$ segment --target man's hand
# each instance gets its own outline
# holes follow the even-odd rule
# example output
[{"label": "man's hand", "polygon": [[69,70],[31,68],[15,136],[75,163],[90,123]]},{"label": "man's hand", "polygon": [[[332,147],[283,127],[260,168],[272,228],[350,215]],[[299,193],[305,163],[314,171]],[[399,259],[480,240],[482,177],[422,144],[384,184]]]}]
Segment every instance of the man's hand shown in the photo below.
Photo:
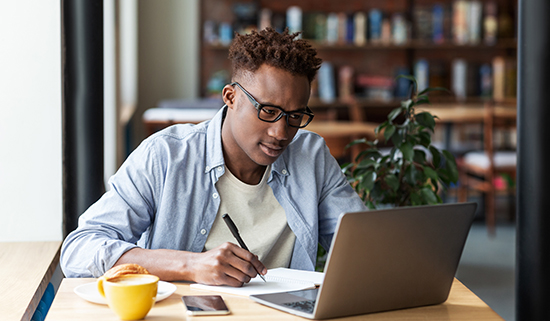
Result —
[{"label": "man's hand", "polygon": [[232,243],[227,242],[209,251],[201,253],[171,250],[151,250],[135,248],[127,252],[119,258],[115,265],[127,263],[133,263],[138,264],[146,268],[152,274],[159,276],[161,280],[171,281],[178,280],[183,280],[212,285],[226,285],[238,287],[248,282],[257,275],[257,271],[264,275],[267,273],[266,267],[259,261],[257,256]]},{"label": "man's hand", "polygon": [[251,278],[257,277],[258,272],[264,274],[268,271],[263,264],[259,261],[257,256],[232,243],[227,242],[205,253],[195,253],[190,266],[192,270],[193,281],[200,283],[212,285],[228,285],[237,287],[249,282]]}]

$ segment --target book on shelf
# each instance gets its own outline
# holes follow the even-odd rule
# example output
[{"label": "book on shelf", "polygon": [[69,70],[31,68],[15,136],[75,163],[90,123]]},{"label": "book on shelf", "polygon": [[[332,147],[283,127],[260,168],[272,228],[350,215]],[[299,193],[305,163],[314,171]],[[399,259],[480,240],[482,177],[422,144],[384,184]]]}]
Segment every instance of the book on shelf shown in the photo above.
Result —
[{"label": "book on shelf", "polygon": [[490,1],[485,3],[484,11],[483,24],[484,33],[483,40],[484,38],[484,43],[488,45],[492,45],[496,44],[497,40],[498,25],[497,14],[497,5],[494,1]]},{"label": "book on shelf", "polygon": [[247,296],[259,294],[263,294],[285,292],[309,289],[313,289],[321,285],[323,281],[324,274],[320,272],[307,271],[284,268],[277,268],[273,269],[269,269],[265,276],[266,282],[263,281],[259,276],[253,279],[241,287],[221,286],[213,286],[195,283],[190,285],[191,289],[219,292]]},{"label": "book on shelf", "polygon": [[444,27],[444,19],[445,13],[444,8],[442,4],[435,4],[432,9],[432,38],[433,42],[437,44],[441,44],[445,42]]},{"label": "book on shelf", "polygon": [[480,96],[484,98],[490,98],[492,97],[493,89],[493,78],[491,65],[487,63],[481,65],[479,72],[480,86]]},{"label": "book on shelf", "polygon": [[354,93],[353,75],[354,73],[353,67],[349,66],[343,66],[339,69],[338,76],[338,90],[339,98],[344,101],[349,101],[353,97]]},{"label": "book on shelf", "polygon": [[216,24],[214,21],[210,20],[206,20],[203,24],[203,38],[205,42],[205,43],[212,44],[217,44],[219,40],[217,31],[216,30]]},{"label": "book on shelf", "polygon": [[318,13],[315,17],[315,28],[314,39],[320,42],[324,41],[326,39],[327,35],[326,36],[327,30],[327,15],[322,13]]},{"label": "book on shelf", "polygon": [[326,26],[327,30],[326,33],[326,42],[331,45],[336,44],[338,40],[338,29],[339,19],[337,14],[332,12],[327,15]]},{"label": "book on shelf", "polygon": [[394,86],[394,82],[391,77],[370,75],[371,74],[360,74],[357,76],[356,83],[357,87],[361,89],[364,97],[371,100],[386,101],[391,101],[393,98]]},{"label": "book on shelf", "polygon": [[432,41],[432,11],[429,6],[421,5],[416,5],[413,10],[413,15],[414,27],[415,39],[422,41]]},{"label": "book on shelf", "polygon": [[272,14],[272,21],[271,21],[273,29],[274,29],[281,34],[284,30],[287,24],[286,23],[286,13],[274,12]]},{"label": "book on shelf", "polygon": [[481,33],[482,27],[481,29],[482,17],[482,5],[480,1],[470,1],[468,8],[467,20],[468,26],[468,40],[470,44],[478,44],[481,40]]},{"label": "book on shelf", "polygon": [[467,19],[469,2],[464,0],[458,0],[453,3],[453,24],[452,22],[453,30],[453,40],[455,44],[459,45],[463,45],[468,43],[468,23]]},{"label": "book on shelf", "polygon": [[353,43],[357,46],[362,46],[366,44],[366,25],[367,19],[365,13],[361,12],[356,12],[354,16],[354,28],[355,30]]},{"label": "book on shelf", "polygon": [[337,30],[338,34],[337,43],[342,45],[345,44],[347,36],[347,16],[345,13],[341,12],[337,14],[338,20],[338,25]]},{"label": "book on shelf", "polygon": [[287,9],[286,14],[287,26],[289,29],[290,33],[294,33],[297,32],[302,31],[302,11],[300,7],[296,6],[291,6]]},{"label": "book on shelf", "polygon": [[388,18],[384,18],[382,21],[381,38],[381,43],[384,45],[390,45],[392,41],[391,22],[392,21]]},{"label": "book on shelf", "polygon": [[394,13],[392,16],[392,37],[394,44],[400,45],[401,44],[405,44],[408,40],[408,24],[403,14],[401,13]]},{"label": "book on shelf", "polygon": [[232,4],[232,11],[234,18],[232,25],[234,31],[241,34],[250,32],[258,28],[258,22],[260,10],[260,5],[256,2],[240,2]]},{"label": "book on shelf", "polygon": [[470,97],[479,97],[481,93],[480,72],[480,64],[474,61],[470,61],[467,63],[466,80],[466,95]]},{"label": "book on shelf", "polygon": [[505,97],[517,97],[517,63],[516,59],[511,58],[507,58],[505,61],[505,70],[504,79],[505,77],[504,91]]},{"label": "book on shelf", "polygon": [[272,27],[272,11],[268,8],[263,8],[260,10],[259,25],[259,30],[262,30],[268,27]]},{"label": "book on shelf", "polygon": [[378,9],[371,9],[369,12],[368,18],[369,34],[369,41],[376,44],[380,42],[382,33],[382,23],[383,17],[382,12]]},{"label": "book on shelf", "polygon": [[[449,73],[448,69],[447,64],[442,61],[435,60],[430,62],[429,75],[429,83],[431,87],[437,87],[450,88],[446,81],[448,78]],[[434,96],[437,95],[447,95],[442,92],[437,91],[429,94]]]},{"label": "book on shelf", "polygon": [[463,59],[455,59],[452,63],[452,78],[451,85],[452,91],[457,99],[457,100],[462,101],[466,100],[467,94],[467,62]]},{"label": "book on shelf", "polygon": [[400,75],[410,75],[410,70],[406,67],[402,66],[395,69],[395,76],[394,97],[400,99],[404,99],[410,97],[411,84],[413,84],[408,80],[409,79],[397,77]]},{"label": "book on shelf", "polygon": [[418,92],[419,92],[429,87],[429,64],[427,60],[425,59],[420,59],[418,60],[417,60],[414,66],[414,75],[417,81],[418,89],[417,87]]},{"label": "book on shelf", "polygon": [[311,12],[304,12],[303,16],[302,29],[302,34],[303,38],[308,39],[315,39],[316,37],[316,25],[315,27],[317,13]]},{"label": "book on shelf", "polygon": [[336,98],[336,94],[334,74],[334,70],[333,66],[330,62],[324,61],[321,65],[318,72],[319,96],[320,100],[326,103],[333,102]]},{"label": "book on shelf", "polygon": [[230,23],[224,22],[222,22],[219,27],[219,40],[222,45],[227,46],[232,42],[233,38],[233,29]]},{"label": "book on shelf", "polygon": [[504,100],[505,94],[505,58],[498,56],[493,59],[492,65],[493,63],[493,100],[500,101]]},{"label": "book on shelf", "polygon": [[346,15],[346,34],[345,43],[348,44],[352,44],[354,43],[355,31],[354,16],[352,15]]}]

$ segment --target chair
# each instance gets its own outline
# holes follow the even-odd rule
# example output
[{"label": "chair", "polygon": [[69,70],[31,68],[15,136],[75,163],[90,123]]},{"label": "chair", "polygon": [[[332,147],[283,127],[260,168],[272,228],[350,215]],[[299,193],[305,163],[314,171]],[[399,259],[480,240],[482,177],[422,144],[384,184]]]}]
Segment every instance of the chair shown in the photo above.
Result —
[{"label": "chair", "polygon": [[[516,152],[514,146],[511,151],[509,146],[503,146],[497,143],[495,138],[499,133],[509,137],[515,134],[514,130],[516,127],[516,110],[513,108],[497,107],[493,102],[485,103],[483,127],[483,141],[484,149],[480,151],[475,151],[469,152],[457,161],[459,176],[458,201],[463,202],[467,200],[469,189],[484,193],[485,217],[487,228],[490,234],[494,234],[496,221],[495,206],[495,201],[497,189],[495,185],[496,179],[505,174],[514,181],[516,176]],[[509,195],[514,192],[512,186],[516,184],[505,183],[505,189]]]}]

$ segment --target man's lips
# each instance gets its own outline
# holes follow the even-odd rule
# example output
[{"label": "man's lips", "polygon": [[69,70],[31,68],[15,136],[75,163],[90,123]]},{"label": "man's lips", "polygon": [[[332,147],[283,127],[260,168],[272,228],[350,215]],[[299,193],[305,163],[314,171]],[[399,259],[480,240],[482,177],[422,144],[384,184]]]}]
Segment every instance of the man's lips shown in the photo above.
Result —
[{"label": "man's lips", "polygon": [[264,153],[271,157],[278,157],[284,150],[284,148],[282,146],[270,144],[262,143],[260,143],[260,147]]}]

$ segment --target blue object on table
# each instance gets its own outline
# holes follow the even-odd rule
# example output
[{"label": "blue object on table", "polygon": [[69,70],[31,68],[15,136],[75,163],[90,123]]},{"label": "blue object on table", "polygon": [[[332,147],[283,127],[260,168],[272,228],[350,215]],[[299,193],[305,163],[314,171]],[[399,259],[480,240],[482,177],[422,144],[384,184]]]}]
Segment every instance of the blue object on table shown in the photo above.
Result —
[{"label": "blue object on table", "polygon": [[53,302],[55,295],[55,291],[51,282],[50,282],[47,287],[34,313],[31,319],[31,321],[41,321],[45,320],[45,318]]}]

